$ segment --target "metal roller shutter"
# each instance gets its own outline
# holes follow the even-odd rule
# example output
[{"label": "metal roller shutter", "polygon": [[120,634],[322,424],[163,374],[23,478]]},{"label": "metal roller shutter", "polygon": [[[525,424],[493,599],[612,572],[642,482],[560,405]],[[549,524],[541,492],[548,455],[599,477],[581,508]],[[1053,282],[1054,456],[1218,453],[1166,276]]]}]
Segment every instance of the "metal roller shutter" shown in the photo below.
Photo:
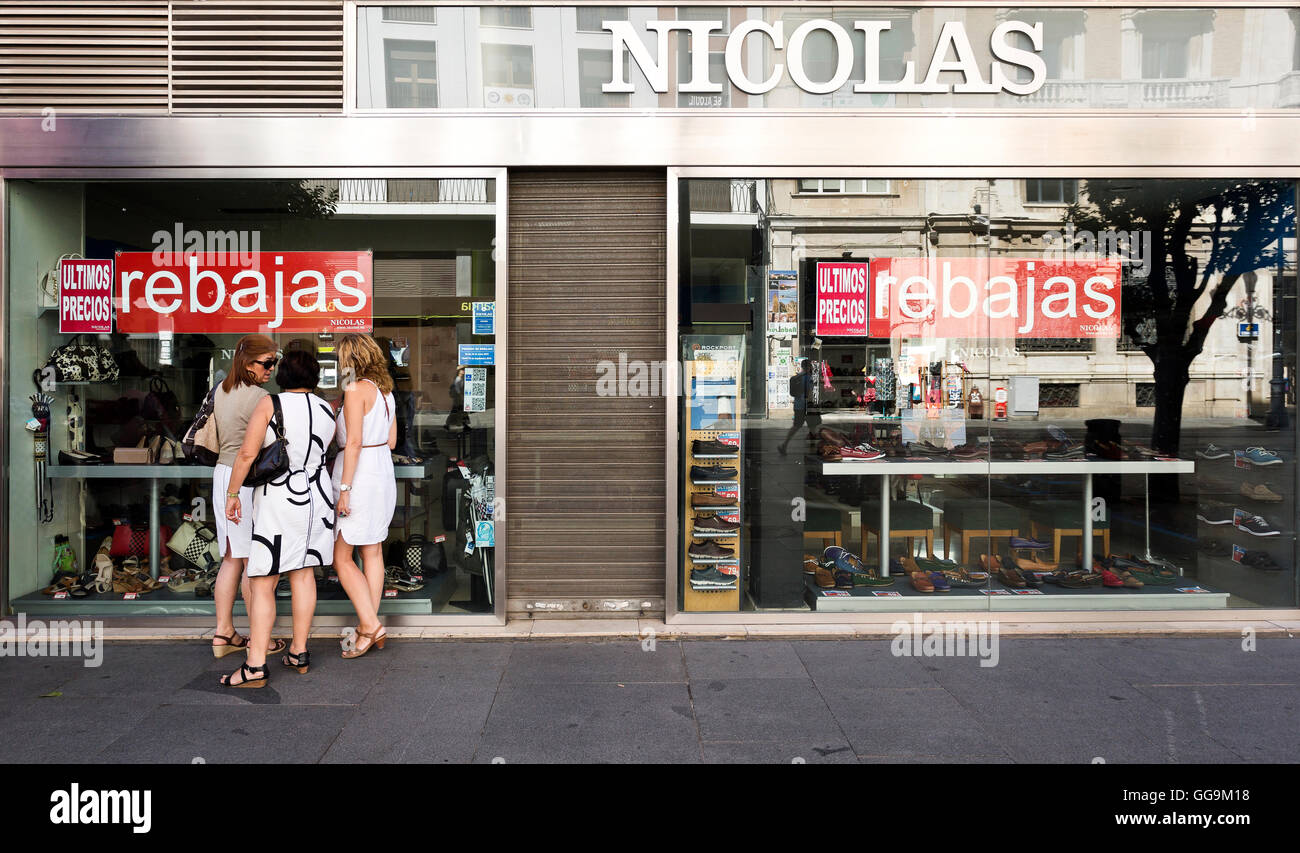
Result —
[{"label": "metal roller shutter", "polygon": [[15,2],[0,0],[0,112],[40,112],[48,108],[58,111],[137,112],[165,112],[168,105],[168,3],[164,0],[142,2],[80,3],[45,0]]},{"label": "metal roller shutter", "polygon": [[172,3],[172,108],[174,112],[289,111],[338,112],[343,108],[343,0],[177,0]]},{"label": "metal roller shutter", "polygon": [[509,533],[508,610],[518,613],[585,612],[594,615],[662,613],[664,600],[665,400],[662,395],[646,397],[597,396],[598,362],[629,360],[662,363],[666,344],[665,266],[666,178],[664,172],[552,172],[511,172],[509,179],[509,286],[508,491],[505,512]]}]

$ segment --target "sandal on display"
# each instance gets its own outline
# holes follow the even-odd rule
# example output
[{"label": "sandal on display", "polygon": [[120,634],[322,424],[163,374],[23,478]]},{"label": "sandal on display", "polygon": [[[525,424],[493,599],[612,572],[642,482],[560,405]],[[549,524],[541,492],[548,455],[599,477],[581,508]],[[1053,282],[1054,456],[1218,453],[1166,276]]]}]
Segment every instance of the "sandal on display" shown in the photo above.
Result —
[{"label": "sandal on display", "polygon": [[346,649],[342,652],[343,659],[353,659],[364,655],[373,648],[384,649],[386,637],[386,630],[382,626],[372,633],[361,632],[359,628],[354,631],[354,648]]},{"label": "sandal on display", "polygon": [[[225,687],[232,688],[258,688],[265,687],[268,682],[268,678],[265,665],[253,667],[244,662],[235,673],[221,677],[220,684]],[[233,681],[236,675],[241,676],[241,680],[237,682]]]},{"label": "sandal on display", "polygon": [[308,650],[299,653],[287,652],[281,660],[283,666],[295,670],[302,675],[308,672],[310,663]]}]

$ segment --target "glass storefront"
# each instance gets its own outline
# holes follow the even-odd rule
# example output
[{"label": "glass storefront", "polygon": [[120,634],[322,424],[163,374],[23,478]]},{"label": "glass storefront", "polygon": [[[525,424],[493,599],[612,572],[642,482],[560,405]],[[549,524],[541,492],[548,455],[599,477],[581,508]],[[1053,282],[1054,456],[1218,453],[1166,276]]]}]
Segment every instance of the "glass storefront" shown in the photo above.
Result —
[{"label": "glass storefront", "polygon": [[[320,396],[335,405],[348,378],[338,364],[336,341],[351,328],[370,331],[385,353],[395,388],[397,507],[383,551],[389,570],[381,614],[493,613],[493,549],[478,523],[492,520],[497,399],[494,380],[496,187],[491,178],[450,179],[228,180],[67,182],[8,180],[7,191],[9,444],[8,593],[14,610],[133,615],[211,615],[212,549],[203,546],[213,527],[212,468],[187,462],[179,444],[210,388],[223,379],[242,334],[266,333],[283,352],[308,349],[321,364]],[[81,311],[60,303],[60,266],[75,268],[81,259],[116,259],[115,300],[129,267],[141,269],[136,293],[101,312],[92,293]],[[293,286],[325,277],[311,269],[344,257],[366,268],[352,280],[333,278],[339,298],[315,306]],[[350,614],[351,606],[330,568],[317,569],[319,614]],[[61,335],[61,324],[97,321],[103,330]],[[50,588],[58,570],[75,572],[85,583]],[[262,294],[234,289],[261,269]],[[205,291],[194,282],[221,276],[229,288]],[[274,319],[244,313],[262,297]],[[201,329],[182,320],[182,299]],[[356,319],[335,319],[365,301]],[[64,277],[65,301],[76,282]]]},{"label": "glass storefront", "polygon": [[810,609],[820,612],[912,610],[1161,610],[1296,606],[1296,214],[1294,182],[1268,179],[1112,179],[868,180],[828,179],[685,179],[680,216],[679,344],[680,357],[678,605],[683,612]]}]

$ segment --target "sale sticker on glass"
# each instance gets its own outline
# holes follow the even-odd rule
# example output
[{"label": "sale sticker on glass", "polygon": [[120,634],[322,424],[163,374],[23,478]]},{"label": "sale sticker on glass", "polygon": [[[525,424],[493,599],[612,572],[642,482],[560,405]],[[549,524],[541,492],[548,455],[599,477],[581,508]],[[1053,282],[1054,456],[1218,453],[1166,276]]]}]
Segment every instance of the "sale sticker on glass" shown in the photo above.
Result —
[{"label": "sale sticker on glass", "polygon": [[118,252],[113,296],[119,331],[129,333],[201,333],[206,334],[370,332],[373,326],[373,263],[370,251],[343,252],[265,252],[248,254],[206,253]]},{"label": "sale sticker on glass", "polygon": [[73,259],[62,261],[59,266],[59,334],[112,333],[113,261],[108,259],[94,260]]},{"label": "sale sticker on glass", "polygon": [[818,263],[816,267],[816,336],[866,336],[868,324],[868,287],[870,267],[868,263],[846,262]]}]

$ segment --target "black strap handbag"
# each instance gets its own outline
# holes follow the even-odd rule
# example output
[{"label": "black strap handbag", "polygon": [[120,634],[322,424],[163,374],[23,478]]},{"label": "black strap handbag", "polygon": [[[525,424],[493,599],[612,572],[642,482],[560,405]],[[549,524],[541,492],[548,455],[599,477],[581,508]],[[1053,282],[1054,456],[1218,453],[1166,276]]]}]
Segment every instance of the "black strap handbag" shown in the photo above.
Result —
[{"label": "black strap handbag", "polygon": [[272,443],[261,448],[244,481],[245,486],[255,487],[265,485],[287,474],[290,468],[288,441],[285,436],[282,409],[278,394],[271,395],[274,411],[270,424],[276,437]]}]

